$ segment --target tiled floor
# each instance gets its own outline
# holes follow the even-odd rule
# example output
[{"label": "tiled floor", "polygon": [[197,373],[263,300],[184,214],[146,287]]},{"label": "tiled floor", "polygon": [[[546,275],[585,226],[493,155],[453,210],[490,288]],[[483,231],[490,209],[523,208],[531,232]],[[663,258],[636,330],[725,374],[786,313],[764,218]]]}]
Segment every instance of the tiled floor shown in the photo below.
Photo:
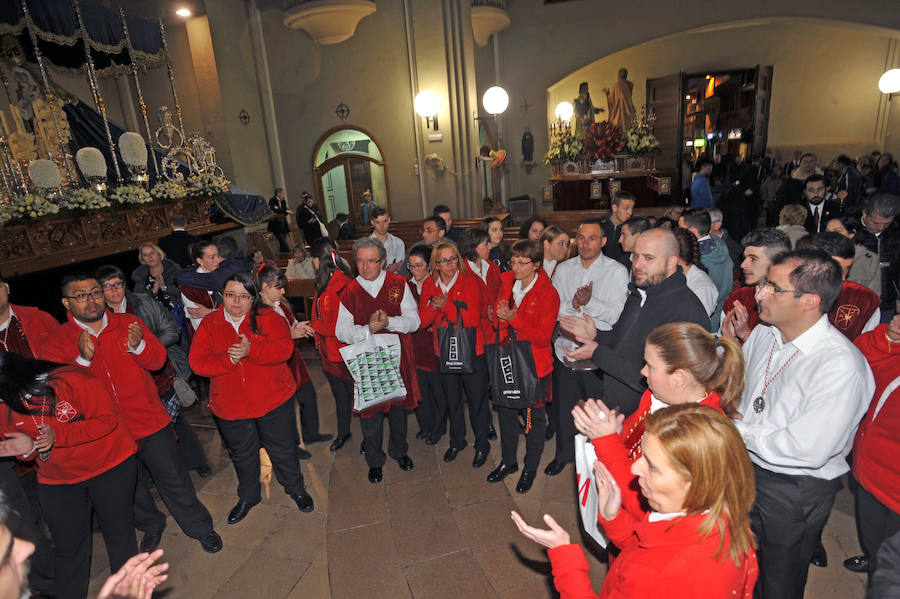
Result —
[{"label": "tiled floor", "polygon": [[[292,599],[395,599],[538,598],[555,596],[544,551],[518,534],[508,515],[516,508],[530,522],[539,522],[540,514],[551,513],[585,547],[590,543],[579,534],[572,467],[553,479],[543,474],[543,465],[553,457],[553,445],[548,443],[534,488],[523,497],[514,492],[517,475],[510,476],[503,484],[490,485],[484,479],[500,455],[497,441],[487,465],[477,471],[471,467],[471,446],[449,465],[440,460],[448,441],[431,448],[413,437],[418,428],[412,414],[409,418],[410,453],[416,469],[403,473],[390,458],[384,469],[384,482],[375,486],[366,481],[367,467],[358,449],[361,436],[357,420],[353,424],[353,438],[338,454],[330,454],[327,443],[310,446],[313,458],[302,463],[306,484],[316,503],[316,511],[303,515],[281,489],[267,466],[263,466],[264,500],[241,523],[229,527],[225,517],[236,501],[236,481],[233,469],[206,408],[195,406],[186,411],[206,448],[215,475],[207,479],[193,478],[201,499],[212,514],[225,546],[217,555],[204,554],[198,543],[184,536],[171,518],[162,542],[171,576],[155,595],[169,599],[241,598]],[[830,557],[828,569],[811,568],[806,598],[863,598],[865,578],[843,569],[843,558],[858,553],[850,493],[843,489],[823,537]],[[308,359],[318,391],[322,432],[335,432],[333,398],[313,354]],[[109,572],[101,537],[95,534],[92,597]],[[588,550],[595,590],[600,588],[607,567]]]}]

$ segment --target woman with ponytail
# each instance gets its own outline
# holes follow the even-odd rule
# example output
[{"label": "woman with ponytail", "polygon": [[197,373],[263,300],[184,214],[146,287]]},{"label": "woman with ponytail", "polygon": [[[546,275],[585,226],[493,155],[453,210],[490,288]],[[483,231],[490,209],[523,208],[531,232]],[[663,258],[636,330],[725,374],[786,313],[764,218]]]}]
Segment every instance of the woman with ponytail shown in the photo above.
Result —
[{"label": "woman with ponytail", "polygon": [[[678,263],[685,275],[687,286],[700,300],[708,315],[712,319],[716,312],[718,297],[718,289],[707,273],[707,268],[701,263],[701,254],[698,240],[689,230],[679,227],[673,230],[679,245]],[[711,330],[718,330],[718,326]]]},{"label": "woman with ponytail", "polygon": [[654,329],[648,337],[644,350],[645,364],[641,372],[646,377],[648,389],[642,396],[638,409],[627,418],[609,409],[599,400],[587,400],[583,406],[576,406],[572,411],[577,430],[590,438],[598,458],[612,474],[621,488],[623,505],[635,514],[642,509],[636,475],[631,474],[631,466],[641,455],[645,423],[648,416],[669,405],[696,403],[714,408],[730,417],[734,415],[743,390],[744,360],[739,341],[729,337],[715,337],[695,323],[678,322],[666,324]]},{"label": "woman with ponytail", "polygon": [[335,331],[340,304],[340,292],[354,279],[346,262],[338,256],[336,246],[328,238],[320,238],[311,244],[310,252],[315,270],[316,294],[313,303],[310,325],[315,333],[316,346],[321,356],[323,369],[335,399],[338,433],[330,447],[331,452],[339,450],[351,437],[350,429],[353,401],[353,380],[343,361],[339,349],[345,345],[337,339]]}]

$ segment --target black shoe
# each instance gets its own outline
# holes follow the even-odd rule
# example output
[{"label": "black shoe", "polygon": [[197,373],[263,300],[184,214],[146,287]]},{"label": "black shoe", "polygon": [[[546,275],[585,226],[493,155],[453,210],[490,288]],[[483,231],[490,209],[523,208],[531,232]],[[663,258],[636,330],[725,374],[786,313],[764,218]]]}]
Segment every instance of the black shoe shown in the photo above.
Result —
[{"label": "black shoe", "polygon": [[208,553],[216,553],[222,549],[223,543],[219,534],[214,531],[211,532],[201,539],[199,541],[204,551]]},{"label": "black shoe", "polygon": [[158,531],[160,532],[145,533],[142,538],[140,544],[140,552],[145,552],[149,553],[154,551],[160,544],[162,535],[162,531]]},{"label": "black shoe", "polygon": [[312,454],[304,448],[298,446],[297,451],[298,459],[303,460],[307,460],[311,458]]},{"label": "black shoe", "polygon": [[353,436],[350,432],[345,435],[339,436],[334,440],[330,446],[330,451],[335,452],[343,447],[346,442]]},{"label": "black shoe", "polygon": [[821,542],[820,542],[810,558],[810,564],[822,568],[826,568],[828,563],[827,554],[825,549]]},{"label": "black shoe", "polygon": [[523,470],[515,490],[520,494],[525,494],[531,489],[536,476],[536,470]]},{"label": "black shoe", "polygon": [[398,464],[401,469],[405,471],[411,471],[414,467],[414,463],[408,455],[405,455],[397,460]]},{"label": "black shoe", "polygon": [[547,428],[545,432],[545,441],[549,441],[554,437],[555,433],[555,431],[549,428]]},{"label": "black shoe", "polygon": [[455,460],[461,449],[450,447],[445,451],[443,458],[444,461],[449,463]]},{"label": "black shoe", "polygon": [[490,440],[496,440],[497,438],[497,434],[493,424],[490,424],[488,433],[487,438]]},{"label": "black shoe", "polygon": [[365,445],[365,441],[362,441],[360,444],[359,454],[365,456],[366,454]]},{"label": "black shoe", "polygon": [[556,459],[553,459],[546,467],[544,471],[546,475],[553,476],[557,475],[565,469],[567,462],[560,462]]},{"label": "black shoe", "polygon": [[212,468],[207,464],[203,465],[194,469],[201,478],[206,478],[211,477],[213,473]]},{"label": "black shoe", "polygon": [[383,478],[382,469],[381,467],[370,467],[368,474],[368,479],[371,483],[376,484],[382,481]]},{"label": "black shoe", "polygon": [[510,466],[502,463],[487,476],[487,482],[492,483],[499,483],[509,475],[519,470],[517,464]]},{"label": "black shoe", "polygon": [[416,433],[415,438],[420,440],[425,439],[429,436],[426,432],[420,430],[420,431]]},{"label": "black shoe", "polygon": [[439,436],[428,436],[425,441],[426,444],[431,446],[435,445],[439,442],[441,437]]},{"label": "black shoe", "polygon": [[252,508],[260,502],[258,501],[251,503],[240,500],[229,513],[227,520],[228,524],[235,524],[243,520]]},{"label": "black shoe", "polygon": [[869,566],[869,558],[865,555],[856,555],[858,556],[853,556],[844,560],[843,564],[845,568],[851,571],[859,573],[864,573],[868,572]]},{"label": "black shoe", "polygon": [[308,445],[320,442],[326,442],[332,439],[334,435],[328,434],[322,434],[320,433],[308,439],[304,439],[304,444]]},{"label": "black shoe", "polygon": [[479,468],[483,466],[486,462],[489,453],[482,451],[476,451],[472,464],[474,468]]},{"label": "black shoe", "polygon": [[304,490],[299,493],[291,496],[297,505],[301,512],[307,513],[313,511],[314,507],[314,502],[312,497]]}]

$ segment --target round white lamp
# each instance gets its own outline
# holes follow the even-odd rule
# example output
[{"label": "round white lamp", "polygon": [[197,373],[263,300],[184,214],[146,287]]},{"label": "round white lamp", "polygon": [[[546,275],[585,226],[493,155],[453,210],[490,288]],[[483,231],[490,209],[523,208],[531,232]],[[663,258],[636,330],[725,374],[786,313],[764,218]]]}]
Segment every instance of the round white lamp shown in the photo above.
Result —
[{"label": "round white lamp", "polygon": [[485,91],[483,98],[483,108],[489,113],[496,116],[503,113],[507,109],[509,102],[509,97],[506,91],[502,87],[494,86]]},{"label": "round white lamp", "polygon": [[415,112],[426,120],[426,127],[430,127],[433,120],[435,132],[438,129],[437,118],[440,103],[437,94],[429,90],[425,90],[418,93],[414,99],[414,108]]},{"label": "round white lamp", "polygon": [[879,80],[878,85],[881,92],[887,94],[892,94],[900,92],[900,69],[890,69],[883,74]]},{"label": "round white lamp", "polygon": [[564,121],[569,121],[574,113],[574,108],[572,104],[566,101],[563,101],[557,105],[555,111],[555,115],[559,120]]}]

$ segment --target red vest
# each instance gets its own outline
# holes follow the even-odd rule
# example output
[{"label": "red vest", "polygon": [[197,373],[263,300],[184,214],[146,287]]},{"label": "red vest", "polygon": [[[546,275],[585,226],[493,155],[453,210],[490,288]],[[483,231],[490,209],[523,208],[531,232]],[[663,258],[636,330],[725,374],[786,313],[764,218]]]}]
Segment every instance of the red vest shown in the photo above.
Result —
[{"label": "red vest", "polygon": [[852,341],[861,334],[865,325],[879,307],[881,303],[881,299],[874,291],[860,284],[850,281],[844,281],[841,292],[838,297],[833,309],[828,313],[828,321]]},{"label": "red vest", "polygon": [[179,286],[179,290],[190,300],[198,305],[212,309],[216,308],[216,302],[213,296],[209,291],[197,288],[183,287]]},{"label": "red vest", "polygon": [[724,303],[722,312],[723,316],[733,309],[735,300],[739,300],[748,311],[748,327],[751,332],[760,323],[760,319],[755,296],[756,290],[756,285],[751,286],[744,286],[732,292]]},{"label": "red vest", "polygon": [[[292,355],[288,362],[288,366],[292,373],[298,388],[303,385],[311,379],[308,369],[301,354],[300,347],[300,339],[293,339],[294,348]],[[281,310],[284,312],[284,316],[280,314],[286,321],[290,328],[295,321],[292,310],[286,302],[279,302]]]},{"label": "red vest", "polygon": [[[373,298],[355,279],[345,287],[341,294],[341,302],[353,316],[355,325],[367,325],[372,314],[378,310],[384,310],[388,317],[401,316],[401,304],[407,285],[405,278],[395,273],[385,273],[385,279],[377,297]],[[401,344],[401,375],[408,393],[406,397],[375,406],[361,412],[361,417],[370,417],[375,411],[388,412],[392,405],[402,405],[407,409],[414,409],[421,400],[415,368],[415,361],[412,337],[410,334],[398,334]]]},{"label": "red vest", "polygon": [[[437,357],[434,351],[433,340],[433,325],[422,327],[412,334],[416,365],[418,369],[430,372],[438,372],[438,366]],[[419,293],[414,282],[411,279],[408,285],[417,305],[419,301]]]}]

